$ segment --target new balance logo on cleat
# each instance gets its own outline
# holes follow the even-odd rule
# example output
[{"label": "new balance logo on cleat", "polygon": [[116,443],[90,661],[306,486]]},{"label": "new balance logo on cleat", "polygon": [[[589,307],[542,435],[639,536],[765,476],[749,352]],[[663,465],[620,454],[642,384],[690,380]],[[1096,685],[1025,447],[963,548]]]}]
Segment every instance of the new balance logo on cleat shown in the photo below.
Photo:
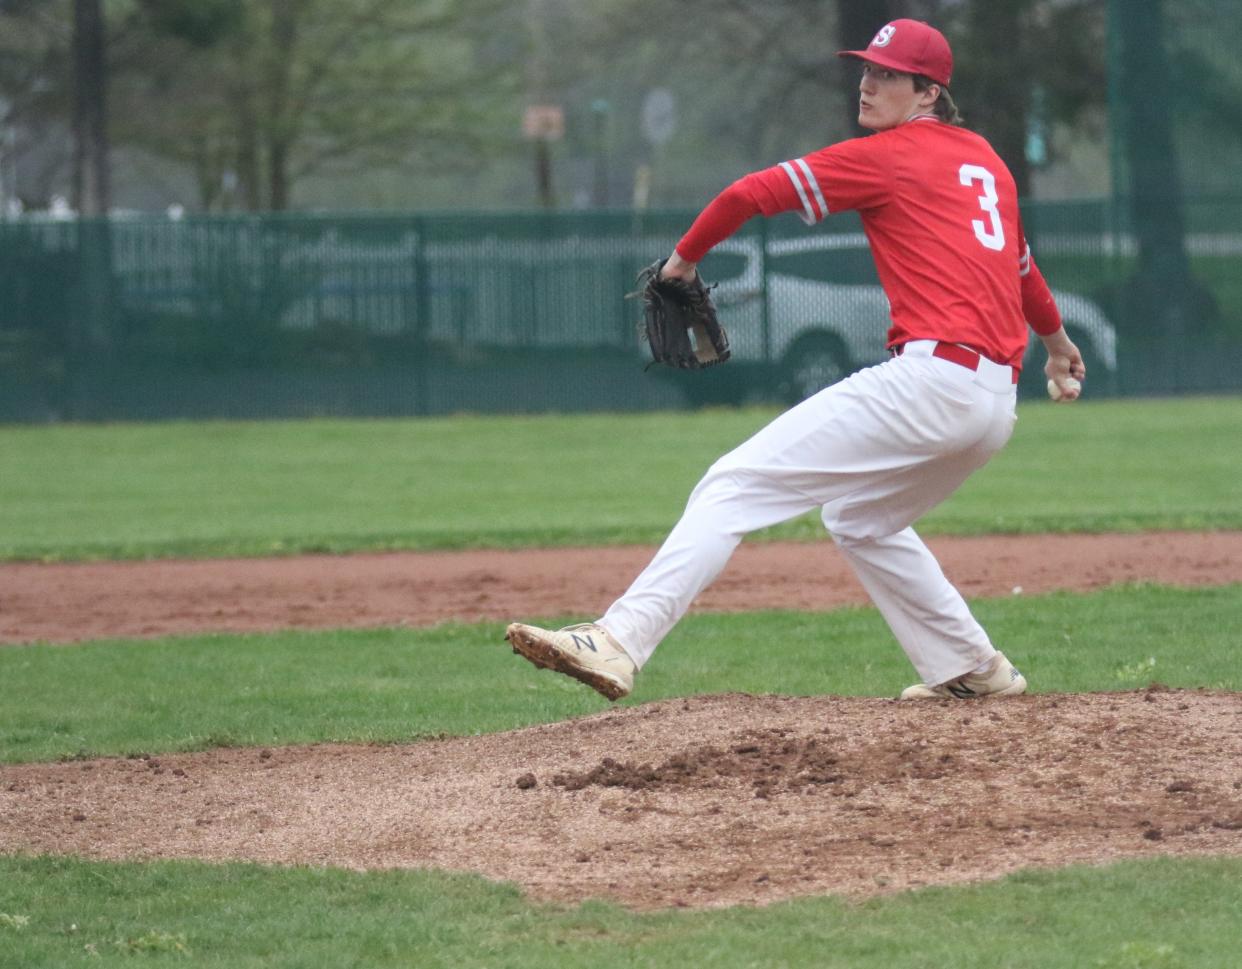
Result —
[{"label": "new balance logo on cleat", "polygon": [[588,649],[595,653],[599,652],[592,638],[588,636],[583,637],[575,633],[570,633],[572,640],[579,650]]},{"label": "new balance logo on cleat", "polygon": [[632,689],[637,667],[629,655],[604,628],[592,623],[579,624],[559,630],[549,630],[514,622],[507,629],[506,638],[516,652],[538,667],[551,669],[583,682],[612,701],[626,696]]}]

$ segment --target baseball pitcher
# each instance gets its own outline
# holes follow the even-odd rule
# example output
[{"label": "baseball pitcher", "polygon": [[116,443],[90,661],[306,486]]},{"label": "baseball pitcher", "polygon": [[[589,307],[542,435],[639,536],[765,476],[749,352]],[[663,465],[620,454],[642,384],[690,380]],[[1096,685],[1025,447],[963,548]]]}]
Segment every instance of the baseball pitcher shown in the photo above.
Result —
[{"label": "baseball pitcher", "polygon": [[1015,419],[1016,385],[1030,326],[1048,349],[1046,374],[1065,400],[1075,400],[1086,375],[1082,357],[1061,326],[1059,312],[1025,241],[1013,177],[987,141],[962,126],[949,90],[953,57],[944,35],[926,23],[902,18],[883,26],[865,50],[838,53],[860,62],[859,123],[873,132],[744,176],[708,204],[659,270],[661,277],[693,284],[699,260],[750,218],[794,211],[809,225],[842,211],[859,211],[891,310],[887,362],[862,370],[795,406],[713,465],[694,489],[684,513],[650,564],[598,621],[554,631],[514,622],[506,632],[513,649],[537,665],[569,674],[613,700],[630,693],[635,675],[702,590],[718,575],[745,534],[816,509],[903,648],[921,681],[901,692],[904,699],[960,699],[1021,694],[1027,681],[994,645],[911,525],[948,497],[1010,439]]}]

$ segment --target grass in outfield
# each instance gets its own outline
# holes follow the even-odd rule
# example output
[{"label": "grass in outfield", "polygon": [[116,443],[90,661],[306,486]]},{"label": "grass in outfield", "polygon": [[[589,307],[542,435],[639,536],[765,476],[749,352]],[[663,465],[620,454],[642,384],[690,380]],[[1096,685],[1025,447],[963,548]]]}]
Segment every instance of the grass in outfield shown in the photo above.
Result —
[{"label": "grass in outfield", "polygon": [[0,858],[0,951],[11,954],[4,964],[30,969],[76,965],[267,967],[419,967],[423,969],[569,969],[573,967],[813,967],[817,969],[1213,969],[1234,965],[1242,934],[1242,859],[1157,860],[1019,873],[1002,881],[954,889],[928,889],[853,904],[829,898],[807,899],[754,909],[636,914],[594,901],[575,907],[534,905],[512,888],[471,876],[412,871],[371,872],[171,862],[126,865],[59,859]]},{"label": "grass in outfield", "polygon": [[[195,555],[259,555],[311,551],[414,548],[505,547],[660,541],[679,515],[689,491],[710,463],[773,418],[772,409],[745,409],[690,413],[353,421],[0,427],[0,559],[65,559]],[[1005,451],[921,526],[925,532],[953,532],[1242,528],[1242,403],[1238,398],[1023,404],[1015,437]],[[813,515],[771,531],[778,538],[821,534]]]},{"label": "grass in outfield", "polygon": [[[449,624],[431,629],[309,632],[0,648],[0,762],[47,760],[65,757],[330,741],[406,741],[433,736],[492,732],[604,710],[608,702],[563,676],[535,670],[502,642],[502,624]],[[1242,585],[1190,590],[1137,585],[1098,592],[976,601],[975,612],[1040,693],[1133,689],[1154,682],[1242,690],[1242,668],[1237,661],[1236,617],[1242,612]],[[633,703],[680,695],[734,691],[812,695],[893,695],[912,681],[910,667],[874,608],[853,608],[824,613],[786,612],[690,616],[681,622],[640,677]]]}]

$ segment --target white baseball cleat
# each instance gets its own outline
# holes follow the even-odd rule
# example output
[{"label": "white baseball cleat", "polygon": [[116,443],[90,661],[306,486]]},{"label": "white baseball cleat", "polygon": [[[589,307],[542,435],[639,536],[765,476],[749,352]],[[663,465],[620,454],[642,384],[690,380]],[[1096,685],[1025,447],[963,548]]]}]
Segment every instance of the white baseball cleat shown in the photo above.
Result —
[{"label": "white baseball cleat", "polygon": [[986,696],[1011,696],[1025,693],[1027,681],[1002,653],[998,652],[993,659],[987,671],[983,673],[969,673],[945,683],[933,686],[918,684],[909,687],[902,691],[900,698],[904,700],[913,699],[974,699]]},{"label": "white baseball cleat", "polygon": [[637,667],[627,653],[606,630],[594,623],[571,625],[555,631],[520,623],[512,623],[507,627],[506,638],[515,651],[538,667],[551,669],[583,682],[611,700],[620,699],[631,692]]}]

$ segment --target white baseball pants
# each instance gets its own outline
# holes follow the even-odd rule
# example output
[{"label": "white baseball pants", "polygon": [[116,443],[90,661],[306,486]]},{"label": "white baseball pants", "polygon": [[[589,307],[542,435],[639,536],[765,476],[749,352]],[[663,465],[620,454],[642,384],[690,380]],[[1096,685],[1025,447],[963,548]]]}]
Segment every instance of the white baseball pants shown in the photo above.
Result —
[{"label": "white baseball pants", "polygon": [[857,373],[792,408],[713,465],[692,492],[683,515],[650,564],[599,621],[641,667],[703,589],[718,576],[744,535],[821,507],[823,521],[925,683],[939,684],[975,669],[995,655],[995,647],[910,525],[945,499],[1009,440],[1016,417],[1012,369],[981,358],[978,371],[931,355],[936,341],[920,340],[907,344],[902,355]]}]

